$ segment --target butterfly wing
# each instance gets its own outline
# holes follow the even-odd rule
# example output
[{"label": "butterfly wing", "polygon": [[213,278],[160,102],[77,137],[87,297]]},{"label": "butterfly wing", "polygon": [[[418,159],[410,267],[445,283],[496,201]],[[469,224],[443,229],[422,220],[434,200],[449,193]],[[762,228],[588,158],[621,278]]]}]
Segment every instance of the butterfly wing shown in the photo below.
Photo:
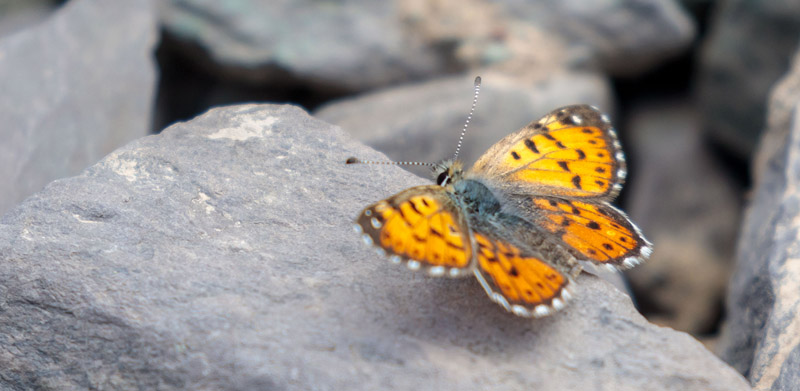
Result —
[{"label": "butterfly wing", "polygon": [[474,274],[491,299],[518,316],[531,317],[543,317],[563,308],[571,295],[567,288],[570,281],[566,274],[548,262],[540,255],[528,250],[522,250],[518,247],[493,235],[475,231],[477,265]]},{"label": "butterfly wing", "polygon": [[576,199],[571,200],[553,196],[516,196],[511,196],[510,203],[518,207],[513,213],[533,223],[558,239],[560,243],[578,259],[591,261],[594,263],[622,269],[630,268],[646,260],[652,252],[652,246],[645,238],[639,229],[627,217],[624,213],[604,201],[587,201]]},{"label": "butterfly wing", "polygon": [[565,197],[612,200],[618,193],[626,175],[624,156],[614,131],[605,115],[589,105],[573,105],[554,110],[543,118],[506,137],[489,149],[475,164],[471,172],[484,177],[493,178],[509,187],[509,192],[557,195]]},{"label": "butterfly wing", "polygon": [[448,193],[440,186],[432,185],[411,188],[370,206],[363,210],[356,221],[356,230],[361,233],[365,243],[377,245],[380,253],[386,254],[393,263],[404,263],[412,270],[425,269],[430,275],[455,277],[466,275],[472,270],[473,264],[472,244],[466,219]]}]

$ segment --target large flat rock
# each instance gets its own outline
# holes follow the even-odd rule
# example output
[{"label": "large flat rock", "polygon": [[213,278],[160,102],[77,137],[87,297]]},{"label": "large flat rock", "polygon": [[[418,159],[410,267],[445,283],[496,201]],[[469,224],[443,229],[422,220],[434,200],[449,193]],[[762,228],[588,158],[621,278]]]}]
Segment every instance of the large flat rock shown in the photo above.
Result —
[{"label": "large flat rock", "polygon": [[352,221],[363,206],[423,180],[396,167],[346,166],[343,161],[351,155],[373,160],[386,157],[352,140],[346,133],[291,106],[245,105],[217,109],[121,148],[76,177],[55,181],[5,216],[0,223],[0,389],[182,389],[205,390],[276,389],[354,390],[403,389],[517,390],[522,389],[663,390],[748,390],[747,381],[686,334],[649,324],[634,309],[629,298],[605,282],[586,273],[578,277],[574,301],[562,312],[540,320],[517,318],[489,300],[475,279],[434,279],[391,265],[364,245],[351,229]]}]

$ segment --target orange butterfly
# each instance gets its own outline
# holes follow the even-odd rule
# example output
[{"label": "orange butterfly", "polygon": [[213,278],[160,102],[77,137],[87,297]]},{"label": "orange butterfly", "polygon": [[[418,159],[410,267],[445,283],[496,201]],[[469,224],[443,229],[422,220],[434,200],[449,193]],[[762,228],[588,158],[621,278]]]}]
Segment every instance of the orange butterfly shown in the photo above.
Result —
[{"label": "orange butterfly", "polygon": [[[614,269],[630,268],[644,261],[652,252],[652,246],[625,214],[608,203],[618,194],[626,175],[625,162],[621,147],[607,117],[590,105],[574,105],[557,109],[496,143],[466,172],[459,161],[451,160],[432,165],[437,184],[414,187],[365,208],[357,219],[355,227],[367,244],[374,245],[394,263],[403,263],[411,270],[425,270],[429,275],[455,277],[474,274],[491,299],[516,315],[528,317],[542,317],[562,308],[571,297],[568,288],[581,269],[579,261],[588,261]],[[373,163],[350,157],[346,163]],[[476,101],[481,79],[476,78]]]}]

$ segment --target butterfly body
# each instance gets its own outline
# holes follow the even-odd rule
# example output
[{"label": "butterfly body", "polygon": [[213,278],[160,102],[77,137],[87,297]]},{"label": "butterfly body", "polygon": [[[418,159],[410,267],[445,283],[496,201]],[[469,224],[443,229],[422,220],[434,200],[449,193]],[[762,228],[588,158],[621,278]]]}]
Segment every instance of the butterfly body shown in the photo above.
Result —
[{"label": "butterfly body", "polygon": [[394,263],[405,263],[411,270],[426,270],[429,275],[459,277],[474,274],[491,299],[516,315],[530,317],[544,316],[564,307],[571,295],[568,288],[580,269],[579,261],[587,261],[613,268],[626,268],[634,266],[650,256],[651,247],[638,229],[623,213],[608,203],[619,191],[626,172],[621,148],[607,119],[596,109],[583,104],[555,110],[543,118],[506,137],[489,149],[470,170],[464,170],[460,161],[446,161],[433,167],[437,185],[413,187],[366,208],[356,220],[356,228],[367,244],[373,244]]}]

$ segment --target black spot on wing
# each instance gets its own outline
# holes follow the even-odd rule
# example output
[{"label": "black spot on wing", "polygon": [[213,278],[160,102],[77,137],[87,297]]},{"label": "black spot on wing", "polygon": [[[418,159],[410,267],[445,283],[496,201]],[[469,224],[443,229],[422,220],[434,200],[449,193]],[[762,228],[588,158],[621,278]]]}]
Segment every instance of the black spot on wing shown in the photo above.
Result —
[{"label": "black spot on wing", "polygon": [[581,177],[578,175],[574,175],[576,176],[573,176],[571,181],[575,187],[575,188],[580,189],[582,190],[581,183]]},{"label": "black spot on wing", "polygon": [[533,141],[529,139],[525,139],[524,144],[525,142],[525,146],[533,152],[537,154],[541,154],[540,153],[536,145]]}]

